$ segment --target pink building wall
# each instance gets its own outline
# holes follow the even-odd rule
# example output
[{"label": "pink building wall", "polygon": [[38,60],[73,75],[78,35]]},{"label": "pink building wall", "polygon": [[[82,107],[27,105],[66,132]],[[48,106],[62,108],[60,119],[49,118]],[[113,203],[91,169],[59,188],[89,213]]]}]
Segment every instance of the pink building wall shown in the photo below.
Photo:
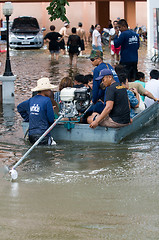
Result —
[{"label": "pink building wall", "polygon": [[138,2],[136,5],[136,24],[137,22],[138,26],[143,26],[141,25],[147,26],[147,4],[146,2],[142,3],[144,2]]},{"label": "pink building wall", "polygon": [[117,19],[117,17],[124,18],[124,2],[110,2],[110,19],[113,21]]},{"label": "pink building wall", "polygon": [[[63,25],[63,23],[59,20],[57,20],[51,23],[48,16],[46,8],[49,4],[50,3],[45,3],[41,2],[43,3],[13,3],[13,13],[11,17],[10,18],[11,20],[19,16],[33,16],[37,18],[39,22],[40,27],[46,27],[47,31],[49,31],[49,27],[52,23],[56,26],[56,30],[59,31],[59,30]],[[71,2],[69,7],[67,7],[67,17],[69,18],[70,22],[70,27],[77,27],[79,21],[83,22],[83,26],[88,33],[90,26],[96,24],[95,19],[95,2]],[[139,26],[143,25],[147,26],[147,9],[146,11],[147,3],[145,2],[137,2],[136,5],[136,21]],[[124,3],[122,2],[110,2],[110,19],[115,20],[117,17],[124,18]],[[0,19],[5,19],[2,12],[2,8],[3,4],[1,2],[0,5]]]},{"label": "pink building wall", "polygon": [[[136,24],[139,26],[143,26],[141,25],[147,26],[147,3],[145,2],[136,2]],[[115,20],[117,17],[124,18],[124,2],[110,2],[110,19]]]}]

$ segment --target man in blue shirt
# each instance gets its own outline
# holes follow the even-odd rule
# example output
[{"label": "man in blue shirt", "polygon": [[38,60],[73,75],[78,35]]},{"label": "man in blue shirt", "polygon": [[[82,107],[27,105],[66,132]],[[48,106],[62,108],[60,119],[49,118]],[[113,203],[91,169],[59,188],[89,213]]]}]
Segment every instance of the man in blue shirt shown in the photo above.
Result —
[{"label": "man in blue shirt", "polygon": [[133,31],[128,29],[128,25],[125,19],[121,19],[118,23],[119,29],[121,32],[122,33],[118,36],[117,34],[116,37],[114,39],[114,44],[115,48],[119,48],[117,47],[121,46],[120,59],[120,64],[124,65],[126,70],[128,74],[128,80],[131,81],[135,81],[137,72],[138,55],[139,43],[139,36]]},{"label": "man in blue shirt", "polygon": [[[55,88],[55,86],[51,84],[48,78],[42,78],[37,81],[37,86],[33,89],[30,91],[37,92],[38,92],[38,94],[24,102],[20,103],[17,107],[18,111],[24,120],[24,121],[28,122],[29,120],[29,140],[31,143],[35,143],[38,139],[49,127],[54,121],[54,113],[53,108],[50,97],[51,95],[51,89]],[[53,145],[53,140],[50,136],[50,134],[48,134],[40,143],[40,144],[44,144]]]},{"label": "man in blue shirt", "polygon": [[98,105],[97,108],[100,105],[99,109],[96,108],[97,112],[101,113],[105,106],[102,107],[102,104],[100,104],[99,103],[99,101],[103,103],[104,103],[105,93],[105,88],[104,90],[100,88],[101,80],[96,80],[97,77],[99,77],[99,75],[102,69],[110,69],[112,71],[113,77],[116,82],[119,82],[118,77],[114,69],[110,64],[106,63],[103,62],[103,53],[101,51],[97,50],[92,50],[90,57],[90,59],[92,63],[93,66],[95,67],[93,73],[93,93],[92,102],[95,104],[97,104],[98,101]]},{"label": "man in blue shirt", "polygon": [[105,69],[109,69],[112,71],[113,77],[116,82],[120,82],[119,81],[118,77],[114,69],[110,64],[106,63],[103,62],[103,52],[102,52],[98,50],[92,50],[90,55],[90,59],[92,63],[93,66],[95,67],[93,71],[93,85],[92,96],[92,100],[93,104],[86,113],[83,118],[83,122],[86,123],[87,121],[87,117],[91,115],[94,112],[101,113],[105,107],[106,89],[104,88],[103,90],[100,86],[102,80],[95,80],[99,77],[101,70]]}]

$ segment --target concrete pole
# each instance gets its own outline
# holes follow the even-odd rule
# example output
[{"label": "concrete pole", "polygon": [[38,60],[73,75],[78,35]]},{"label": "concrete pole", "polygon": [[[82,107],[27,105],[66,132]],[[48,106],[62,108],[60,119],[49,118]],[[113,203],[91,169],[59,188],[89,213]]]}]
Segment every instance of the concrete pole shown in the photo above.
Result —
[{"label": "concrete pole", "polygon": [[16,80],[16,76],[12,75],[14,76],[2,76],[1,74],[0,79],[1,83],[2,81],[2,103],[5,104],[14,104],[14,81]]},{"label": "concrete pole", "polygon": [[129,27],[133,29],[136,27],[136,2],[134,1],[124,1],[124,17],[128,23]]}]

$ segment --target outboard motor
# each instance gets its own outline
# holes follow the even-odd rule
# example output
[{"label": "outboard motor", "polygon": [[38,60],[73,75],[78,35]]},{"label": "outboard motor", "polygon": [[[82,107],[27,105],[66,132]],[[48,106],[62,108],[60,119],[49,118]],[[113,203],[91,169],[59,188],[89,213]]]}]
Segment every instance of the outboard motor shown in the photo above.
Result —
[{"label": "outboard motor", "polygon": [[90,93],[86,87],[78,88],[72,88],[69,87],[62,89],[60,93],[60,97],[62,102],[62,105],[61,114],[63,114],[68,117],[74,117],[79,115],[79,113],[84,113],[87,108],[89,107],[90,101]]},{"label": "outboard motor", "polygon": [[74,100],[76,100],[76,108],[78,112],[82,113],[86,112],[85,111],[88,107],[90,103],[90,91],[89,93],[88,88],[84,87],[82,88],[77,88],[75,92],[74,91],[75,95]]}]

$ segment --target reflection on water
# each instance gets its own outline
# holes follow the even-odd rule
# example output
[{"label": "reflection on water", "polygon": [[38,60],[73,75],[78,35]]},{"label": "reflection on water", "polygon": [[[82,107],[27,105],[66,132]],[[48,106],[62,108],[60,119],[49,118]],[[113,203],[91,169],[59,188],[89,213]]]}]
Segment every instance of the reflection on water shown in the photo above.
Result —
[{"label": "reflection on water", "polygon": [[19,183],[17,182],[12,182],[11,185],[11,197],[16,198],[19,196]]},{"label": "reflection on water", "polygon": [[[41,240],[64,239],[68,240],[83,239],[89,240],[108,239],[115,240],[121,239],[125,240],[140,239],[158,239],[159,231],[158,225],[159,217],[159,211],[158,204],[159,194],[158,190],[159,186],[158,137],[159,139],[158,121],[154,121],[152,126],[143,129],[131,136],[120,144],[108,144],[58,143],[57,146],[49,147],[38,147],[32,151],[21,166],[17,168],[19,175],[18,182],[10,182],[10,178],[9,174],[5,174],[0,171],[1,189],[0,187],[0,223],[1,239],[31,240],[36,239]],[[12,67],[13,72],[17,75],[15,86],[15,105],[31,96],[30,89],[35,86],[38,78],[42,76],[50,77],[53,84],[58,84],[61,78],[66,75],[73,77],[76,73],[91,74],[92,68],[89,59],[83,57],[79,58],[78,68],[70,68],[68,65],[68,57],[60,57],[60,62],[51,62],[48,51],[42,49],[40,50],[29,50],[11,51]],[[28,142],[24,140],[22,130],[20,125],[21,121],[16,109],[12,106],[1,106],[0,111],[0,157],[1,161],[0,165],[4,164],[10,166],[17,162],[30,146]],[[140,51],[139,70],[145,72],[147,78],[150,70],[158,65],[153,66],[148,55],[146,55],[146,50],[144,46]],[[106,49],[104,56],[110,62],[108,50]],[[2,61],[1,72],[4,65]],[[89,51],[85,54],[89,55]]]}]

